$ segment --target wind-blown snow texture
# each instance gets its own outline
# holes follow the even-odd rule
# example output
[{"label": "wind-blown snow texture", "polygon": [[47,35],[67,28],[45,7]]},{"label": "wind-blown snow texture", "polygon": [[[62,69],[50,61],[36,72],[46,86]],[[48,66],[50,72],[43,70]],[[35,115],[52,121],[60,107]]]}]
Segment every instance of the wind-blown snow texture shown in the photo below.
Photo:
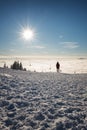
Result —
[{"label": "wind-blown snow texture", "polygon": [[87,74],[76,74],[70,75],[71,74],[50,73],[34,73],[21,71],[17,71],[8,69],[4,69],[0,68],[0,130],[87,130]]}]

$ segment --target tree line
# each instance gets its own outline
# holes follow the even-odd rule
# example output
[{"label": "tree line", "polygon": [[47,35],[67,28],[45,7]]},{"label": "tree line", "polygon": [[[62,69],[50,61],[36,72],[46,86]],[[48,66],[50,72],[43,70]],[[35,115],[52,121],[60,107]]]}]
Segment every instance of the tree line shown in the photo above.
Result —
[{"label": "tree line", "polygon": [[[23,68],[23,67],[22,63],[18,61],[14,61],[14,63],[9,67],[12,69],[18,70],[22,70],[26,71],[26,68]],[[4,68],[9,68],[6,66],[6,62],[4,65]]]}]

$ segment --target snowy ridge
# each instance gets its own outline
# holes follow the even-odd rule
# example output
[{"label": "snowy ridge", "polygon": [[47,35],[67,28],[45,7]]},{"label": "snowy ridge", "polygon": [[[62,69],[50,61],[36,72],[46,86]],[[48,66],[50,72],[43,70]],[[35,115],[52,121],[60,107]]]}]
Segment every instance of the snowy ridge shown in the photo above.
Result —
[{"label": "snowy ridge", "polygon": [[87,130],[87,74],[72,74],[52,73],[39,73],[26,71],[19,71],[8,69],[6,69],[0,68],[0,129],[3,130]]}]

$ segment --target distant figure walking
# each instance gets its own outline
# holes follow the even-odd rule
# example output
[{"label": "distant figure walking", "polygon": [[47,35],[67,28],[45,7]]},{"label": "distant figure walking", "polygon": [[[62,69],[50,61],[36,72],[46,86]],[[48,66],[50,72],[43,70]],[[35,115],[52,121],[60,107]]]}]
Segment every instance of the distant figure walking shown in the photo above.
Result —
[{"label": "distant figure walking", "polygon": [[59,72],[60,66],[59,62],[57,62],[56,65],[57,72]]}]

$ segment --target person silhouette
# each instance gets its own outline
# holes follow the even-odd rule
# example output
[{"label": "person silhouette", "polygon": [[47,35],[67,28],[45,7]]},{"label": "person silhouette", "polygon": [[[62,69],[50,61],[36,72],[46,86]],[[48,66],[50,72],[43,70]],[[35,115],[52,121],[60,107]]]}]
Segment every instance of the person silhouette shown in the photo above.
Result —
[{"label": "person silhouette", "polygon": [[59,72],[60,66],[59,62],[57,62],[56,65],[57,72]]}]

